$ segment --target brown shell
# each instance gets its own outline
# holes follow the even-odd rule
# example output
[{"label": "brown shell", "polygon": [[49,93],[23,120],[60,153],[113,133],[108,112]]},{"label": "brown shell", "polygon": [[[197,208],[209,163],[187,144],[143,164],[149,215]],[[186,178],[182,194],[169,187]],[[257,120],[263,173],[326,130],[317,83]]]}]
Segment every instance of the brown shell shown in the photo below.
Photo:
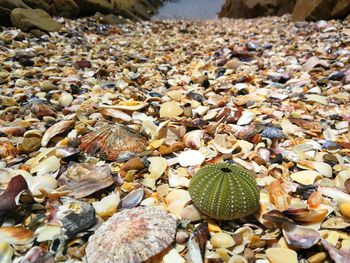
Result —
[{"label": "brown shell", "polygon": [[112,177],[110,169],[108,165],[100,166],[96,166],[95,164],[83,163],[74,163],[62,174],[58,180],[58,184],[65,190],[71,191],[69,195],[75,198],[81,198],[89,195],[107,187],[113,184],[114,181]]},{"label": "brown shell", "polygon": [[115,161],[121,153],[126,152],[139,153],[145,150],[147,145],[147,141],[145,137],[133,130],[125,126],[116,124],[112,125],[108,124],[100,127],[97,127],[95,131],[92,131],[82,136],[81,141],[80,149],[90,155],[101,157],[103,157],[107,160],[111,161]]},{"label": "brown shell", "polygon": [[0,142],[0,158],[5,158],[11,156],[13,157],[17,155],[18,153],[17,149],[14,146],[11,142]]},{"label": "brown shell", "polygon": [[28,112],[30,112],[34,114],[37,118],[41,118],[45,116],[57,117],[56,116],[57,114],[56,113],[50,104],[50,103],[45,100],[41,99],[33,99],[27,104],[23,107],[22,108],[21,113],[24,115],[28,114]]},{"label": "brown shell", "polygon": [[90,238],[86,250],[87,263],[139,263],[144,261],[157,254],[170,245],[174,241],[176,229],[176,220],[170,215],[160,208],[150,206],[148,207],[141,207],[124,210],[115,214],[100,226],[94,234]]}]

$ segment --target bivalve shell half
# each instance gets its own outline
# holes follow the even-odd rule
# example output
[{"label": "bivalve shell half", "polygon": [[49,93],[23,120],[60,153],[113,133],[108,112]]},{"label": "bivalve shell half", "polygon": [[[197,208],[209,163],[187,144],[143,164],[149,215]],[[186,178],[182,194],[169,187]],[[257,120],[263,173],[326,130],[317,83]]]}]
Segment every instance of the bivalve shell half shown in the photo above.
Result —
[{"label": "bivalve shell half", "polygon": [[162,209],[150,206],[124,210],[114,215],[100,226],[94,234],[89,238],[89,242],[86,248],[86,258],[88,263],[94,263],[98,262],[103,263],[115,262],[122,263],[140,263],[159,253],[174,241],[176,229],[176,220]]},{"label": "bivalve shell half", "polygon": [[13,254],[13,250],[9,243],[5,241],[0,241],[0,262],[3,263],[12,263],[12,259],[14,252]]},{"label": "bivalve shell half", "polygon": [[5,241],[12,245],[26,245],[30,243],[34,240],[34,233],[31,231],[25,228],[21,227],[0,227],[0,242]]}]

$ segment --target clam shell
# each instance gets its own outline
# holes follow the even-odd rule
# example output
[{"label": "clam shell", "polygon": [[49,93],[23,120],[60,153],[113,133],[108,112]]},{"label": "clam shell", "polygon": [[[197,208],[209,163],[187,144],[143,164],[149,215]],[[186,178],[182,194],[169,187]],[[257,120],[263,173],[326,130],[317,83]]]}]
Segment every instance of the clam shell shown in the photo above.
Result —
[{"label": "clam shell", "polygon": [[12,263],[13,250],[11,246],[10,246],[8,242],[4,241],[0,241],[0,262],[3,263]]},{"label": "clam shell", "polygon": [[306,227],[302,227],[291,223],[283,223],[282,226],[283,234],[285,238],[289,245],[302,248],[307,249],[315,245],[319,240],[321,236],[320,235],[317,231]]},{"label": "clam shell", "polygon": [[47,129],[42,138],[41,145],[44,147],[46,147],[51,139],[58,134],[62,133],[66,131],[71,128],[74,124],[75,123],[74,120],[64,120],[57,123],[56,123],[49,128]]},{"label": "clam shell", "polygon": [[159,253],[174,241],[176,229],[176,220],[162,209],[150,206],[146,206],[125,210],[115,214],[100,226],[94,234],[89,238],[89,242],[86,248],[86,258],[88,263],[94,263],[98,262],[105,263],[113,262],[126,263],[134,262],[135,263],[140,263]]},{"label": "clam shell", "polygon": [[100,105],[99,108],[104,109],[115,109],[120,110],[135,111],[139,110],[149,105],[147,104],[149,103],[138,101],[127,101],[129,102],[125,102],[115,105]]},{"label": "clam shell", "polygon": [[75,198],[82,198],[107,187],[113,184],[114,182],[113,178],[112,178],[110,169],[108,165],[101,166],[97,166],[93,164],[85,163],[80,164],[74,163],[62,174],[58,180],[59,185],[65,189],[71,191],[69,195]]},{"label": "clam shell", "polygon": [[112,125],[107,124],[96,128],[96,130],[88,133],[84,135],[81,139],[81,144],[79,147],[80,149],[90,155],[96,155],[100,157],[104,157],[110,161],[115,161],[119,155],[125,152],[139,153],[145,150],[147,145],[147,139],[135,131],[125,126],[116,124]]},{"label": "clam shell", "polygon": [[12,245],[26,245],[30,243],[34,240],[34,233],[31,231],[25,228],[21,227],[0,227],[0,242],[5,241]]}]

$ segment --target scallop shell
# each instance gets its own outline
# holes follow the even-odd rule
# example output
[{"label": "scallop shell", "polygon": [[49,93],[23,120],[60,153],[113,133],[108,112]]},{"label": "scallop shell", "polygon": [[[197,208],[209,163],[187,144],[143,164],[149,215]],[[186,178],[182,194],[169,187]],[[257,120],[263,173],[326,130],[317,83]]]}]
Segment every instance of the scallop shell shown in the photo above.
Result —
[{"label": "scallop shell", "polygon": [[86,257],[88,263],[109,263],[113,262],[124,263],[140,263],[159,253],[174,241],[176,229],[176,220],[162,209],[150,206],[146,206],[125,210],[114,215],[100,226],[94,234],[89,238],[89,242],[86,249]]},{"label": "scallop shell", "polygon": [[200,169],[192,179],[189,186],[189,191],[194,204],[198,207],[200,211],[216,219],[223,220],[229,220],[243,217],[253,213],[259,206],[259,192],[257,184],[254,178],[250,172],[244,168],[238,165],[234,165],[223,163],[219,163],[214,165],[207,165]]},{"label": "scallop shell", "polygon": [[33,113],[36,117],[41,118],[45,116],[49,116],[56,117],[57,114],[56,113],[48,101],[41,99],[33,99],[23,107],[22,108],[21,112],[23,115],[27,115],[28,111],[29,112]]},{"label": "scallop shell", "polygon": [[81,138],[81,142],[80,149],[90,155],[96,155],[100,157],[104,157],[110,161],[115,161],[121,153],[128,152],[139,153],[145,150],[147,145],[147,139],[135,131],[125,126],[116,124],[112,125],[108,124],[103,126],[97,127],[95,131],[92,131],[86,134]]},{"label": "scallop shell", "polygon": [[14,146],[11,142],[2,141],[4,142],[0,142],[0,158],[5,158],[10,156],[15,157],[18,153],[17,149]]},{"label": "scallop shell", "polygon": [[58,180],[59,186],[64,186],[63,188],[72,192],[69,194],[75,198],[82,198],[109,186],[114,183],[109,166],[97,166],[93,164],[85,163],[80,164],[74,163],[64,172]]}]

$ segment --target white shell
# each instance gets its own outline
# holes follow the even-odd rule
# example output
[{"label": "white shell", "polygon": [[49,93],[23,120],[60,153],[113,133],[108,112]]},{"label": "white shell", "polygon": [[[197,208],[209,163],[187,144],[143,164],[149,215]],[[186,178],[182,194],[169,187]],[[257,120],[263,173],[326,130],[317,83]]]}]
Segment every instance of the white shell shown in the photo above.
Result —
[{"label": "white shell", "polygon": [[183,167],[193,166],[200,165],[204,162],[205,158],[205,155],[199,151],[195,150],[186,150],[188,151],[181,152],[178,156],[179,164]]},{"label": "white shell", "polygon": [[250,111],[244,111],[242,114],[242,115],[237,122],[237,126],[238,125],[240,126],[249,124],[253,119],[254,121],[255,115],[256,117],[255,113],[254,113]]}]

